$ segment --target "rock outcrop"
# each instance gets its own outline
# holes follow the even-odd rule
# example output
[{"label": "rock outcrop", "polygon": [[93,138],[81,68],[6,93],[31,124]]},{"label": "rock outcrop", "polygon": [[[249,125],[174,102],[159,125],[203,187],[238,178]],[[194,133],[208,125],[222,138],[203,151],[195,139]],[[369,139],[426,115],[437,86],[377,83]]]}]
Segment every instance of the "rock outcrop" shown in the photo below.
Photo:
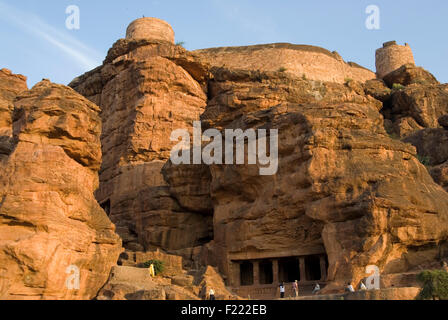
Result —
[{"label": "rock outcrop", "polygon": [[[245,276],[259,279],[261,262],[271,263],[272,281],[268,282],[276,290],[277,281],[289,280],[284,269],[300,269],[304,284],[321,279],[328,283],[325,292],[340,291],[348,280],[357,285],[366,275],[366,265],[377,265],[387,286],[412,286],[403,280],[403,274],[413,274],[421,268],[431,267],[446,256],[448,247],[448,193],[441,187],[446,185],[444,155],[440,154],[429,172],[420,153],[431,152],[443,144],[444,120],[448,104],[447,85],[442,85],[421,69],[402,65],[413,62],[411,48],[387,44],[378,53],[378,66],[386,75],[393,71],[388,81],[402,85],[390,88],[371,71],[343,61],[338,54],[314,47],[280,44],[199,50],[192,53],[172,44],[171,39],[158,39],[151,30],[138,30],[137,23],[131,33],[140,35],[117,41],[109,52],[102,66],[74,80],[70,86],[100,106],[103,125],[101,140],[103,155],[97,199],[110,216],[129,251],[163,250],[184,257],[184,266],[218,267],[207,272],[218,280],[212,286],[240,287]],[[169,139],[175,129],[191,129],[193,122],[201,119],[202,130],[214,128],[222,132],[226,129],[277,129],[279,133],[279,170],[274,176],[260,176],[260,165],[174,165],[169,160],[171,148],[177,143]],[[188,287],[191,278],[182,274],[163,283],[147,283],[144,272],[118,268],[98,298],[108,299],[169,298],[165,286],[181,284]],[[136,285],[130,285],[127,274],[135,272]],[[243,266],[246,262],[253,267],[244,274]],[[208,290],[207,280],[201,281],[203,290]],[[311,274],[316,265],[323,273]],[[412,141],[400,140],[415,135]],[[436,131],[426,134],[423,129]]]},{"label": "rock outcrop", "polygon": [[416,147],[421,162],[426,166],[427,166],[434,180],[442,186],[448,191],[448,130],[433,128],[429,128],[418,131],[415,133],[404,139],[404,141],[410,143]]},{"label": "rock outcrop", "polygon": [[391,97],[386,103],[382,112],[385,118],[392,121],[394,133],[403,138],[419,130],[426,128],[436,128],[440,127],[438,120],[440,117],[448,113],[448,85],[416,85],[414,84],[394,91]]},{"label": "rock outcrop", "polygon": [[102,139],[103,159],[100,175],[100,187],[96,195],[99,202],[110,209],[109,213],[126,247],[137,250],[161,248],[174,250],[202,245],[210,239],[212,216],[205,217],[199,210],[192,208],[195,203],[188,204],[171,197],[170,190],[161,173],[162,166],[170,156],[171,149],[177,142],[170,141],[171,132],[177,129],[191,130],[194,121],[198,120],[207,103],[206,88],[207,90],[208,66],[197,57],[184,49],[167,41],[148,39],[121,39],[115,43],[101,67],[73,81],[71,86],[101,107],[101,117],[103,121]]},{"label": "rock outcrop", "polygon": [[[200,270],[193,270],[189,272],[183,269],[181,257],[165,254],[159,251],[155,252],[128,252],[122,254],[119,263],[121,266],[114,267],[107,283],[101,290],[97,298],[99,300],[194,300],[207,299],[207,295],[211,288],[216,292],[216,298],[220,300],[238,299],[240,298],[228,291],[219,273],[212,267],[201,268]],[[164,262],[164,271],[153,278],[149,273],[148,268],[142,267],[142,263],[155,259]]]},{"label": "rock outcrop", "polygon": [[280,73],[271,73],[214,69],[214,79],[209,86],[209,103],[201,118],[206,128],[277,128],[279,132],[279,171],[275,176],[261,177],[257,166],[211,166],[211,191],[214,207],[214,238],[213,251],[219,256],[220,268],[235,281],[240,274],[234,272],[233,261],[243,259],[260,259],[280,256],[297,256],[324,252],[328,255],[329,265],[328,276],[331,283],[327,290],[342,286],[347,279],[357,282],[365,276],[365,266],[372,264],[379,266],[382,274],[402,273],[417,267],[423,255],[430,262],[438,257],[438,246],[445,242],[448,229],[448,194],[434,182],[426,169],[416,157],[416,150],[411,146],[390,138],[385,130],[379,101],[365,95],[362,87],[307,81]]},{"label": "rock outcrop", "polygon": [[418,67],[413,64],[407,64],[394,71],[386,75],[384,78],[385,83],[391,88],[396,84],[406,86],[413,84],[417,84],[436,85],[440,84],[434,76],[430,73],[421,67]]},{"label": "rock outcrop", "polygon": [[[121,239],[114,233],[115,228],[96,201],[93,194],[98,186],[98,173],[101,163],[100,135],[101,127],[98,107],[68,87],[53,84],[47,80],[38,83],[30,91],[25,91],[24,78],[7,74],[6,83],[3,75],[0,81],[1,96],[11,98],[19,93],[14,102],[11,130],[13,134],[12,145],[8,155],[0,161],[0,299],[92,299],[107,280],[111,267],[115,265],[121,250]],[[0,114],[2,123],[8,125],[8,114]],[[12,85],[14,89],[8,89],[8,85]],[[7,107],[12,110],[12,103]]]},{"label": "rock outcrop", "polygon": [[13,103],[16,96],[21,92],[27,90],[26,77],[12,74],[10,70],[2,69],[0,71],[0,161],[9,155],[12,150],[13,145],[12,140],[12,119]]}]

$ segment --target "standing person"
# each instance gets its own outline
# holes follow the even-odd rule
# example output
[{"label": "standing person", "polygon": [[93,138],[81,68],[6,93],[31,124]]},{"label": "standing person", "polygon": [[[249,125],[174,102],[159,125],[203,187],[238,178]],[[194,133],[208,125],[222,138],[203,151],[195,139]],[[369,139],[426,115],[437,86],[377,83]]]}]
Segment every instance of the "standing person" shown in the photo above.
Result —
[{"label": "standing person", "polygon": [[299,291],[298,282],[296,279],[295,282],[294,281],[292,288],[293,286],[293,291],[295,295],[296,299],[299,295]]},{"label": "standing person", "polygon": [[314,295],[319,293],[321,289],[319,283],[316,283],[316,284],[312,292],[313,296]]},{"label": "standing person", "polygon": [[280,293],[280,297],[282,300],[285,296],[285,287],[283,282],[282,282],[279,287]]},{"label": "standing person", "polygon": [[363,281],[361,281],[360,287],[360,291],[367,291],[367,288]]},{"label": "standing person", "polygon": [[212,301],[216,300],[215,297],[215,293],[213,289],[211,288],[209,292],[209,297],[210,301]]},{"label": "standing person", "polygon": [[154,264],[151,263],[149,268],[149,272],[150,276],[154,278],[155,276],[155,271]]},{"label": "standing person", "polygon": [[353,285],[351,283],[347,283],[346,292],[354,293],[355,291]]}]

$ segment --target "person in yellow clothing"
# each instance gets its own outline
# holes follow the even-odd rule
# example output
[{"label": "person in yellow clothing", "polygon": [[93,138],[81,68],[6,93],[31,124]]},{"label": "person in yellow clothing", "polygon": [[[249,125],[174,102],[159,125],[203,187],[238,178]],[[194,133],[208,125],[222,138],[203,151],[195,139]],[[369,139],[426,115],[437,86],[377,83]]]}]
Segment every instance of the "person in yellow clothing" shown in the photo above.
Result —
[{"label": "person in yellow clothing", "polygon": [[151,277],[155,277],[155,271],[154,264],[151,264],[149,268],[149,273]]}]

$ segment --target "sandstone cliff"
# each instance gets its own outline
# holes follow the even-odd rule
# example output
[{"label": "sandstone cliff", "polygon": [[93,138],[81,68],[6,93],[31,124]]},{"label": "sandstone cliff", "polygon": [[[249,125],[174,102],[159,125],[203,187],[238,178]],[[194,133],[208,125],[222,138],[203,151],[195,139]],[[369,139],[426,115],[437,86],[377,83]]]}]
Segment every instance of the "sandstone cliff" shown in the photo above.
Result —
[{"label": "sandstone cliff", "polygon": [[110,203],[110,216],[125,244],[129,248],[140,250],[159,247],[172,250],[195,247],[210,239],[212,230],[212,216],[205,217],[197,210],[188,206],[184,207],[170,196],[170,190],[161,173],[161,169],[168,158],[173,144],[170,140],[171,132],[179,128],[191,128],[194,120],[198,120],[206,105],[206,94],[208,67],[199,59],[181,47],[164,40],[121,39],[115,43],[101,67],[75,80],[71,86],[100,106],[103,123],[102,139],[103,159],[100,175],[100,188],[96,195],[100,203]]},{"label": "sandstone cliff", "polygon": [[[259,275],[259,261],[320,255],[320,267],[329,292],[341,290],[348,280],[356,284],[366,277],[366,265],[377,265],[381,271],[383,286],[405,286],[411,282],[406,279],[422,268],[433,267],[447,257],[448,219],[447,162],[445,153],[447,101],[446,85],[440,84],[428,71],[408,64],[377,80],[371,71],[344,62],[338,55],[319,48],[279,44],[250,47],[206,49],[191,53],[172,43],[172,29],[160,35],[160,21],[154,30],[147,25],[142,23],[162,39],[144,38],[145,34],[132,29],[139,39],[128,38],[117,41],[109,52],[102,66],[74,80],[70,86],[100,106],[103,125],[101,140],[103,155],[97,199],[108,212],[128,250],[137,251],[160,249],[185,257],[184,264],[190,267],[213,265],[223,274],[227,285],[238,289],[241,285],[241,262],[254,261],[253,278]],[[273,176],[260,176],[258,165],[173,165],[168,158],[173,143],[169,139],[170,133],[177,128],[191,128],[193,121],[201,119],[203,129],[279,129],[279,172]],[[109,284],[113,287],[120,281],[113,278]]]},{"label": "sandstone cliff", "polygon": [[[114,227],[94,198],[93,193],[98,186],[98,173],[101,163],[100,134],[101,126],[98,107],[68,87],[54,84],[46,80],[39,83],[27,92],[24,78],[3,72],[0,81],[1,96],[9,98],[7,106],[12,112],[12,122],[8,120],[8,114],[0,114],[2,125],[8,126],[12,136],[9,148],[3,148],[7,153],[0,161],[0,299],[92,299],[107,280],[111,267],[115,265],[121,250],[121,241],[114,231]],[[67,283],[71,275],[75,276],[79,270],[79,288],[76,282]]]},{"label": "sandstone cliff", "polygon": [[213,69],[214,79],[210,84],[209,103],[201,118],[206,127],[223,128],[279,128],[279,173],[271,177],[259,177],[257,168],[249,166],[211,166],[211,195],[214,207],[214,241],[211,247],[223,272],[234,278],[240,276],[233,273],[231,261],[243,259],[259,259],[281,256],[296,256],[326,252],[329,260],[328,279],[332,284],[326,289],[341,288],[348,279],[357,282],[365,277],[365,267],[371,264],[379,266],[383,275],[405,272],[416,268],[425,261],[429,263],[439,258],[439,249],[445,246],[448,224],[448,194],[434,182],[426,169],[417,158],[416,150],[411,146],[389,137],[384,128],[383,118],[380,113],[382,103],[364,94],[362,86],[352,83],[345,85],[308,81],[278,73],[267,73]]}]

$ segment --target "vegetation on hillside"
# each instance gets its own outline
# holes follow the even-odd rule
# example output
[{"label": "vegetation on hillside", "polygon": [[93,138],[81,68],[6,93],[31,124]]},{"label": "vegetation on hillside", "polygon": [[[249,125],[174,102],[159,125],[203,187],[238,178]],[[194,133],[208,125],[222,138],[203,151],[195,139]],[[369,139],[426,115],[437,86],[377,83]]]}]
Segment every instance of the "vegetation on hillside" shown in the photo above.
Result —
[{"label": "vegetation on hillside", "polygon": [[164,262],[159,260],[150,260],[148,261],[143,263],[138,266],[141,268],[149,268],[151,265],[152,263],[154,266],[154,270],[156,275],[163,273],[165,266],[164,267]]},{"label": "vegetation on hillside", "polygon": [[437,300],[448,300],[448,272],[441,270],[428,270],[420,273],[416,278],[423,284],[423,288],[419,295],[417,299],[422,300],[426,300],[430,299]]}]

